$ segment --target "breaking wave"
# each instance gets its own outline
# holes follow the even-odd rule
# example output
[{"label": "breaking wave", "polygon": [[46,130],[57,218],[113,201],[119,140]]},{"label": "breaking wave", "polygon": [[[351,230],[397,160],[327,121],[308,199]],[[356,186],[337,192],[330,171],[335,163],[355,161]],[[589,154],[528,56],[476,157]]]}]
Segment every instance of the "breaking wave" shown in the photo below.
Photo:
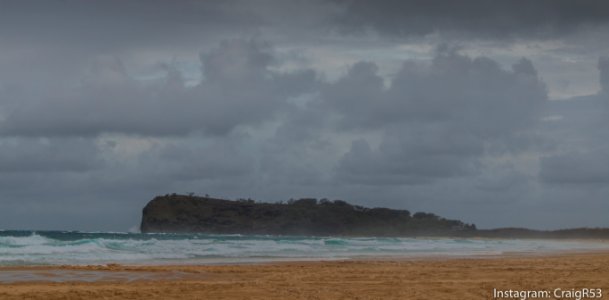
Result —
[{"label": "breaking wave", "polygon": [[573,241],[470,239],[427,238],[395,238],[377,237],[361,238],[327,237],[264,236],[192,234],[153,234],[98,232],[31,231],[0,231],[0,265],[80,264],[125,263],[129,264],[188,263],[221,263],[311,259],[342,259],[362,257],[401,256],[458,256],[500,254],[508,252],[525,252],[609,249],[609,244]]}]

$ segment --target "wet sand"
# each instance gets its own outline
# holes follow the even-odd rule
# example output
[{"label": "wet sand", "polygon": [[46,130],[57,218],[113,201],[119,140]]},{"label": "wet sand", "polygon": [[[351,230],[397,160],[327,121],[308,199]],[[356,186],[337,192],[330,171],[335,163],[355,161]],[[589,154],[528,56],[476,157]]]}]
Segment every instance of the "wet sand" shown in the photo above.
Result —
[{"label": "wet sand", "polygon": [[[493,290],[546,290],[552,293],[557,288],[567,291],[574,289],[603,289],[603,299],[609,299],[609,253],[581,253],[553,255],[517,255],[487,258],[397,259],[315,262],[298,262],[210,266],[68,266],[46,267],[5,267],[0,269],[4,283],[0,283],[0,300],[23,299],[267,299],[493,299]],[[7,278],[36,273],[43,275],[51,278],[29,278],[7,282]]]}]

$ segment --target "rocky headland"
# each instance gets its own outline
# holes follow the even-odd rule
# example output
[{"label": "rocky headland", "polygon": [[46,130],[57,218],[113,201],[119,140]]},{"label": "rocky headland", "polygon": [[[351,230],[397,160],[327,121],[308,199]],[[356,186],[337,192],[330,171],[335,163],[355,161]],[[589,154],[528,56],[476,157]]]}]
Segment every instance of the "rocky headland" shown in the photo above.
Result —
[{"label": "rocky headland", "polygon": [[141,225],[141,232],[177,233],[244,234],[277,235],[347,236],[432,236],[455,237],[506,238],[599,239],[609,239],[609,228],[580,228],[548,231],[519,228],[477,229],[475,225],[456,220],[445,219],[432,213],[419,212],[412,214],[407,210],[400,210],[384,208],[369,208],[350,204],[341,200],[330,201],[325,199],[320,200],[309,198],[288,201],[284,203],[274,203],[256,202],[252,200],[227,200],[204,196],[170,194],[162,196],[157,196],[144,207]]}]

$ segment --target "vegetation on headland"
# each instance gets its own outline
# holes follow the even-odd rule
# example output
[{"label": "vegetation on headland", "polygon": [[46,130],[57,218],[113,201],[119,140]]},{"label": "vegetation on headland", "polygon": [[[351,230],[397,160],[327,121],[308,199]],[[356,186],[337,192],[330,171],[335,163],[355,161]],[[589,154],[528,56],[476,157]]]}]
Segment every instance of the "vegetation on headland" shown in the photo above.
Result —
[{"label": "vegetation on headland", "polygon": [[368,208],[350,204],[344,201],[308,198],[277,203],[262,203],[243,199],[234,201],[189,195],[179,195],[173,194],[154,198],[144,209],[141,227],[142,232],[197,232],[231,234],[315,235],[382,236],[400,236],[420,234],[437,235],[450,232],[474,230],[475,226],[456,220],[448,220],[430,213],[419,212],[411,215],[410,211],[381,208]]},{"label": "vegetation on headland", "polygon": [[475,225],[456,220],[449,220],[431,213],[419,212],[412,214],[407,210],[399,210],[384,208],[370,208],[350,204],[341,200],[334,200],[307,198],[276,203],[256,202],[250,199],[243,199],[232,201],[205,196],[170,194],[156,197],[147,204],[143,210],[141,232],[192,232],[222,234],[308,235],[327,236],[331,235],[346,236],[435,236],[458,237],[511,238],[609,238],[609,229],[592,229],[586,228],[551,231],[542,231],[519,228],[506,228],[486,230],[478,230]]}]

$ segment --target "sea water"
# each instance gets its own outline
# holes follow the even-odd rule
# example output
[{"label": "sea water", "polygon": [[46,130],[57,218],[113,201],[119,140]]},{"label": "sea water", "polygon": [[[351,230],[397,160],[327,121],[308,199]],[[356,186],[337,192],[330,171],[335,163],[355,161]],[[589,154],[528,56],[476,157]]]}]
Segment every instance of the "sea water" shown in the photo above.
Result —
[{"label": "sea water", "polygon": [[200,264],[256,262],[290,260],[333,260],[359,258],[439,256],[437,257],[462,256],[498,255],[514,252],[535,252],[605,250],[609,249],[609,243],[603,242],[564,241],[550,240],[425,238],[355,237],[323,237],[289,236],[236,235],[188,234],[151,234],[131,233],[52,231],[0,231],[0,265],[106,264],[110,263],[133,264]]}]

